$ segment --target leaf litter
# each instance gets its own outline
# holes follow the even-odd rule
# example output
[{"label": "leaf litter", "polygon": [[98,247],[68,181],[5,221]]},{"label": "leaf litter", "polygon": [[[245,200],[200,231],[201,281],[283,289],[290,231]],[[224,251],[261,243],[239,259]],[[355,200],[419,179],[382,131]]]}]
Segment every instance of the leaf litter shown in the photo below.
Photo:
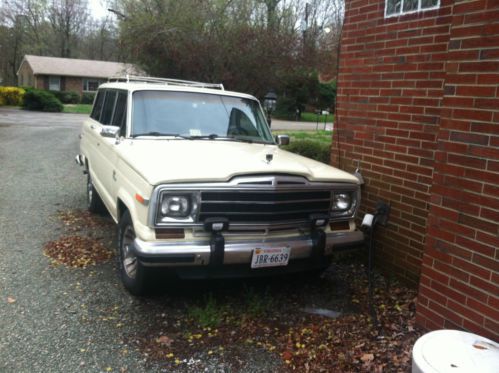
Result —
[{"label": "leaf litter", "polygon": [[[197,307],[203,310],[203,302],[193,296],[183,306],[168,304],[178,312],[161,313],[149,320],[149,325],[140,336],[130,336],[130,342],[150,360],[160,364],[168,371],[200,371],[209,359],[215,357],[229,366],[231,371],[243,371],[251,367],[248,355],[255,354],[279,361],[279,371],[318,372],[410,372],[412,347],[422,332],[415,324],[415,312],[416,290],[394,281],[388,283],[384,277],[377,273],[374,300],[379,322],[377,327],[369,315],[367,278],[365,267],[358,262],[334,264],[334,272],[328,272],[320,280],[309,285],[291,283],[286,286],[279,286],[279,290],[262,293],[261,297],[270,296],[273,300],[258,314],[250,313],[247,294],[215,295],[204,300],[212,310],[214,301],[219,313],[216,323],[209,326],[195,313],[190,312],[193,303],[200,303]],[[306,306],[302,303],[340,297],[333,302],[342,312],[337,318],[302,312]],[[347,291],[337,291],[338,282],[348,287]],[[197,361],[195,368],[189,366],[188,361]]]},{"label": "leaf litter", "polygon": [[104,244],[104,239],[109,236],[109,230],[113,225],[112,220],[103,216],[96,215],[84,210],[76,209],[72,210],[57,211],[57,217],[63,225],[66,235],[61,236],[59,239],[46,243],[43,248],[43,254],[52,259],[52,262],[55,266],[61,264],[69,267],[78,268],[85,268],[89,266],[93,266],[107,261],[113,257],[113,252],[109,247],[112,242],[107,242],[108,245]]},{"label": "leaf litter", "polygon": [[[379,323],[377,328],[369,315],[367,279],[365,267],[357,261],[346,260],[334,265],[320,280],[311,283],[296,281],[283,285],[281,281],[273,289],[262,292],[244,289],[233,294],[220,293],[203,298],[190,294],[179,304],[164,305],[147,302],[147,327],[124,337],[130,346],[134,346],[146,359],[168,371],[184,371],[195,372],[213,368],[213,360],[217,367],[226,366],[231,371],[252,370],[251,358],[257,356],[276,363],[269,365],[269,371],[294,372],[410,372],[412,346],[423,332],[415,324],[416,289],[410,288],[377,274],[374,301]],[[44,253],[56,262],[72,267],[84,267],[108,260],[113,253],[102,244],[103,237],[109,237],[109,228],[114,224],[111,220],[80,210],[59,211],[58,216],[69,235],[48,243],[44,246]],[[320,314],[328,310],[338,316],[333,319]],[[305,313],[306,309],[320,309],[319,314]],[[334,299],[334,305],[324,304],[323,299]],[[103,233],[101,240],[95,238],[99,233]],[[155,305],[158,312],[154,315]]]}]

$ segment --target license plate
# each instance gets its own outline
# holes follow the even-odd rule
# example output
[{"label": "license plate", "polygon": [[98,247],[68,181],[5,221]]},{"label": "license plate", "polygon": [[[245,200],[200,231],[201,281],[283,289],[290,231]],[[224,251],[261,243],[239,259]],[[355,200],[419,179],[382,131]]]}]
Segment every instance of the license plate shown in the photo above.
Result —
[{"label": "license plate", "polygon": [[251,266],[251,268],[260,268],[280,266],[286,266],[288,263],[290,255],[290,247],[284,247],[282,248],[268,248],[264,249],[260,248],[256,248],[253,252]]}]

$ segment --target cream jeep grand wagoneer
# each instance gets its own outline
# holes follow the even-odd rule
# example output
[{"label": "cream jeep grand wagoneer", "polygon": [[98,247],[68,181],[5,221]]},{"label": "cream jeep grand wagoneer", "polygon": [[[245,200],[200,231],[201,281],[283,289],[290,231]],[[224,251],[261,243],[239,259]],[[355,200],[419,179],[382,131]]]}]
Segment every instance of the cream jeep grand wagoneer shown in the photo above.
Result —
[{"label": "cream jeep grand wagoneer", "polygon": [[363,242],[363,235],[355,226],[354,217],[360,201],[359,180],[350,174],[329,166],[280,149],[290,139],[283,135],[273,138],[258,100],[247,94],[225,91],[223,85],[153,78],[126,77],[112,80],[99,88],[90,117],[82,126],[80,152],[76,159],[87,175],[88,208],[92,213],[106,208],[118,225],[121,275],[125,287],[133,294],[144,293],[149,267],[161,267],[172,270],[181,278],[191,278],[255,276],[326,268],[335,249]]}]

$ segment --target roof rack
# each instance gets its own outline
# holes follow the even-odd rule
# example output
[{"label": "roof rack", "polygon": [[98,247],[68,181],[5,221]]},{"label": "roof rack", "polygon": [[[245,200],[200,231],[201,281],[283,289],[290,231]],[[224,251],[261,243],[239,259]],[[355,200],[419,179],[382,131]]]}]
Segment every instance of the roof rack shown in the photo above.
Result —
[{"label": "roof rack", "polygon": [[109,77],[108,82],[124,82],[131,83],[129,82],[145,83],[160,84],[182,86],[204,88],[212,88],[217,89],[224,90],[224,86],[220,83],[206,83],[194,81],[171,79],[152,77],[148,77],[132,75],[128,75],[122,76]]}]

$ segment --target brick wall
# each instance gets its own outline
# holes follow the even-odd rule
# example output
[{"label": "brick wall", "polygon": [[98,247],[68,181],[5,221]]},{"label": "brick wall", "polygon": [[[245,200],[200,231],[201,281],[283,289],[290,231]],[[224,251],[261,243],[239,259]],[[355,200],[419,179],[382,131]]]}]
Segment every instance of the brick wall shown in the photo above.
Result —
[{"label": "brick wall", "polygon": [[499,280],[499,186],[499,44],[499,2],[494,0],[441,0],[440,9],[384,19],[384,0],[347,0],[339,68],[337,120],[333,140],[332,163],[352,172],[359,161],[366,183],[363,192],[363,212],[372,211],[377,200],[381,199],[391,203],[392,211],[389,226],[377,233],[378,261],[384,268],[414,283],[421,281],[417,320],[426,328],[456,327],[471,330],[490,337],[498,338]]},{"label": "brick wall", "polygon": [[444,327],[469,329],[491,338],[499,339],[499,121],[499,2],[481,0],[477,1],[456,1],[453,12],[440,124],[437,140],[437,147],[428,225],[428,232],[419,292],[418,317],[419,323],[431,329]]},{"label": "brick wall", "polygon": [[429,207],[429,195],[432,181],[440,107],[442,101],[451,15],[451,0],[442,0],[441,9],[384,19],[384,0],[355,0],[346,2],[346,15],[342,38],[338,86],[337,120],[331,162],[351,172],[356,166],[355,161],[359,161],[366,183],[363,193],[363,212],[372,211],[376,202],[381,199],[391,203],[392,209],[389,225],[386,230],[380,230],[377,248],[382,265],[415,284],[418,280],[424,247]]},{"label": "brick wall", "polygon": [[64,81],[65,85],[64,90],[68,91],[72,91],[77,92],[81,97],[83,87],[82,84],[82,78],[76,77],[64,77]]}]

